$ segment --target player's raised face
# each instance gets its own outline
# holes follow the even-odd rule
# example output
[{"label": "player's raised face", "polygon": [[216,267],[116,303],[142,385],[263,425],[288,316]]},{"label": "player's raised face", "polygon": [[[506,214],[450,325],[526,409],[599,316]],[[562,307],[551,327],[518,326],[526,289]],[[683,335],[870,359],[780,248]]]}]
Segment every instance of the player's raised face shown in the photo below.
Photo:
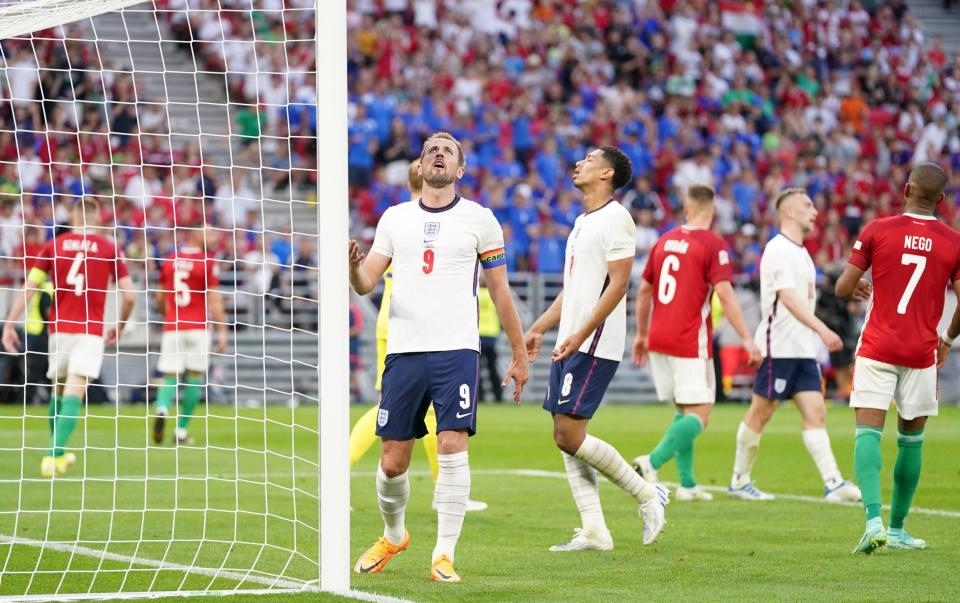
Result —
[{"label": "player's raised face", "polygon": [[419,169],[425,183],[432,188],[443,188],[454,182],[462,176],[464,170],[459,161],[460,153],[455,142],[445,138],[434,137],[428,140],[422,154]]},{"label": "player's raised face", "polygon": [[605,177],[612,178],[613,169],[604,158],[602,150],[597,149],[587,154],[585,158],[576,163],[572,175],[573,182],[576,187],[582,189],[595,183],[601,180]]}]

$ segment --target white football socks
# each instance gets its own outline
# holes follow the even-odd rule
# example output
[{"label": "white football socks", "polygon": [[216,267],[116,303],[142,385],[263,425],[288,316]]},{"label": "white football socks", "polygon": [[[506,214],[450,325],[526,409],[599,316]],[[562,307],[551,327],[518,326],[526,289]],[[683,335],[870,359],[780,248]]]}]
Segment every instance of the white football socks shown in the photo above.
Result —
[{"label": "white football socks", "polygon": [[637,473],[611,445],[588,434],[574,456],[589,464],[611,481],[632,495],[639,503],[656,496],[656,489],[654,485],[647,482]]},{"label": "white football socks", "polygon": [[761,434],[753,431],[742,421],[739,426],[736,438],[736,447],[735,460],[731,485],[734,488],[739,488],[750,483],[750,473],[757,457],[758,453]]},{"label": "white football socks", "polygon": [[405,508],[409,499],[410,489],[407,472],[391,478],[387,476],[378,465],[376,477],[376,487],[379,506],[384,522],[384,535],[391,544],[398,545],[402,542],[405,534]]},{"label": "white football socks", "polygon": [[599,484],[597,471],[586,462],[565,452],[561,452],[564,462],[568,481],[581,518],[583,528],[596,534],[604,534],[608,532],[601,506],[599,494]]},{"label": "white football socks", "polygon": [[452,561],[454,557],[454,550],[460,535],[470,490],[471,480],[467,451],[451,454],[438,454],[439,471],[435,491],[435,496],[438,519],[437,541],[431,560],[435,560],[442,555],[447,555]]},{"label": "white football socks", "polygon": [[829,489],[837,488],[843,480],[832,450],[828,433],[825,428],[815,428],[802,431],[803,442],[821,474],[825,486]]}]

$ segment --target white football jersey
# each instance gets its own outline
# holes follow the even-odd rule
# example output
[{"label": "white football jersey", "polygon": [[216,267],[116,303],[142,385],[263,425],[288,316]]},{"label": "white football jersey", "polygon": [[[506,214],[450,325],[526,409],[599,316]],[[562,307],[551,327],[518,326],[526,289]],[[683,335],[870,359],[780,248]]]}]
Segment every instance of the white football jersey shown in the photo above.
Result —
[{"label": "white football jersey", "polygon": [[816,304],[816,272],[814,264],[805,247],[794,242],[782,234],[778,234],[766,244],[760,263],[761,311],[761,321],[755,334],[755,341],[763,356],[775,358],[800,358],[815,359],[817,355],[817,336],[814,331],[802,323],[779,302],[777,292],[783,289],[792,289],[800,300],[814,313]]},{"label": "white football jersey", "polygon": [[[611,201],[595,210],[578,216],[567,241],[565,257],[563,300],[558,337],[558,343],[563,341],[587,321],[609,281],[607,262],[635,257],[636,226],[629,212],[619,203]],[[600,358],[618,361],[622,360],[626,335],[626,296],[624,296],[606,319],[584,343],[578,351]]]},{"label": "white football jersey", "polygon": [[388,208],[379,221],[371,250],[392,259],[393,285],[387,332],[387,354],[468,349],[479,351],[477,284],[481,262],[485,269],[505,264],[502,229],[491,211],[472,201],[458,196],[444,208],[435,209],[426,207],[417,199]]}]

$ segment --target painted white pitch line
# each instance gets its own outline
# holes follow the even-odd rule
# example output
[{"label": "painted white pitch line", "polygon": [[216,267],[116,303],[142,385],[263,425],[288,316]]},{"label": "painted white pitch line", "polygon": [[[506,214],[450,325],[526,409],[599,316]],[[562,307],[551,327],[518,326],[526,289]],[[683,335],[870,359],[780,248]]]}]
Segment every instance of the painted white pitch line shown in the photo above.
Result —
[{"label": "painted white pitch line", "polygon": [[[237,590],[183,591],[125,592],[115,593],[81,593],[77,594],[63,593],[55,595],[55,599],[60,602],[102,600],[128,600],[178,598],[206,596],[207,597],[218,597],[238,595],[264,595],[313,593],[320,592],[313,589],[259,589]],[[374,603],[414,603],[413,601],[376,593],[354,590],[343,592],[333,592],[329,593],[337,596]],[[39,602],[45,603],[50,601],[53,595],[38,595],[0,596],[0,601],[5,603],[20,602]]]},{"label": "painted white pitch line", "polygon": [[353,590],[351,590],[344,593],[342,592],[336,592],[332,593],[340,596],[349,597],[349,598],[374,603],[414,603],[413,601],[396,597],[363,591]]},{"label": "painted white pitch line", "polygon": [[52,550],[65,553],[78,554],[103,560],[134,564],[166,570],[172,570],[218,578],[224,578],[236,580],[240,582],[251,582],[268,586],[296,590],[302,590],[307,586],[303,583],[279,578],[272,579],[239,572],[203,567],[191,566],[136,556],[130,556],[98,550],[76,544],[68,544],[60,542],[46,542],[29,538],[15,537],[0,534],[0,544],[22,545]]},{"label": "painted white pitch line", "polygon": [[[563,472],[529,469],[518,469],[514,470],[500,469],[479,469],[470,471],[473,475],[504,476],[519,476],[549,478],[566,480],[567,476]],[[770,493],[779,499],[810,503],[857,507],[861,507],[860,503],[843,502],[839,503],[828,503],[824,498],[804,495]],[[915,507],[911,507],[910,513],[955,518],[960,518],[960,511]],[[722,486],[709,486],[701,485],[702,489],[714,492],[727,493],[727,488]],[[353,476],[371,477],[375,476],[375,472],[365,471],[367,472],[352,472]],[[410,471],[413,476],[428,476],[432,474],[428,471]],[[668,482],[663,484],[675,489],[679,484]],[[884,510],[889,510],[889,505],[883,505]]]},{"label": "painted white pitch line", "polygon": [[[490,476],[518,476],[567,480],[566,474],[562,472],[532,469],[476,469],[471,471],[472,475]],[[170,475],[156,475],[148,477],[173,480],[178,478],[199,479],[262,479],[267,476],[262,472],[243,472],[236,474],[182,474],[178,476]],[[859,507],[861,503],[828,503],[821,497],[781,493],[770,493],[780,499],[801,502]],[[911,507],[911,513],[960,519],[960,511],[915,507]],[[310,477],[318,475],[312,472],[298,472],[290,473],[278,472],[275,477]],[[374,477],[377,473],[370,471],[352,471],[351,477]],[[701,485],[704,490],[726,494],[726,487]],[[425,470],[410,470],[410,476],[430,476],[432,472]],[[111,479],[148,479],[143,476],[119,476]],[[668,487],[675,488],[679,484],[664,482]],[[888,510],[890,505],[884,505],[884,509]]]}]

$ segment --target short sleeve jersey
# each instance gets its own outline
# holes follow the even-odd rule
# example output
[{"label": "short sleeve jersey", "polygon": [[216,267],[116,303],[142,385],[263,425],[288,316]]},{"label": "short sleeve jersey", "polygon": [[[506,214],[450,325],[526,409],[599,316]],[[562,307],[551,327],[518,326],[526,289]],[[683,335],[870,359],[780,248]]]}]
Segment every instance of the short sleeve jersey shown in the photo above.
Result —
[{"label": "short sleeve jersey", "polygon": [[650,252],[642,278],[653,286],[653,308],[649,340],[649,350],[677,357],[706,359],[712,357],[712,329],[711,297],[715,284],[732,279],[732,270],[726,244],[710,230],[681,227],[669,231],[660,238]]},{"label": "short sleeve jersey", "polygon": [[166,297],[164,308],[164,331],[207,329],[207,291],[219,287],[219,271],[215,261],[207,256],[201,249],[190,247],[182,247],[161,261],[160,274],[160,286]]},{"label": "short sleeve jersey", "polygon": [[[636,227],[630,214],[621,204],[611,200],[605,205],[577,217],[568,239],[565,254],[563,300],[557,342],[562,342],[582,326],[593,312],[600,297],[609,283],[608,262],[635,257]],[[618,361],[622,360],[626,333],[626,300],[625,295],[605,320],[581,346],[579,351],[600,358]]]},{"label": "short sleeve jersey", "polygon": [[479,351],[477,286],[480,266],[487,269],[505,265],[504,243],[501,227],[491,211],[472,201],[457,196],[443,208],[431,208],[416,200],[399,204],[388,209],[378,223],[372,251],[392,259],[393,287],[389,307],[387,354],[468,349]]},{"label": "short sleeve jersey", "polygon": [[946,286],[960,277],[960,233],[930,216],[905,214],[872,221],[862,230],[848,262],[864,270],[872,269],[873,290],[857,351],[858,355],[878,361],[910,368],[926,368],[936,363],[937,327],[943,313]]},{"label": "short sleeve jersey", "polygon": [[763,356],[774,358],[792,358],[815,359],[817,355],[817,335],[814,331],[799,321],[779,300],[779,292],[789,288],[812,313],[816,309],[816,271],[813,261],[805,247],[779,233],[766,244],[760,264],[761,321],[755,333],[755,341]]},{"label": "short sleeve jersey", "polygon": [[48,275],[55,289],[55,293],[50,316],[50,333],[60,333],[102,335],[107,291],[111,283],[127,276],[128,270],[113,241],[101,235],[72,232],[61,235],[50,241],[43,247],[32,267],[41,270]]}]

